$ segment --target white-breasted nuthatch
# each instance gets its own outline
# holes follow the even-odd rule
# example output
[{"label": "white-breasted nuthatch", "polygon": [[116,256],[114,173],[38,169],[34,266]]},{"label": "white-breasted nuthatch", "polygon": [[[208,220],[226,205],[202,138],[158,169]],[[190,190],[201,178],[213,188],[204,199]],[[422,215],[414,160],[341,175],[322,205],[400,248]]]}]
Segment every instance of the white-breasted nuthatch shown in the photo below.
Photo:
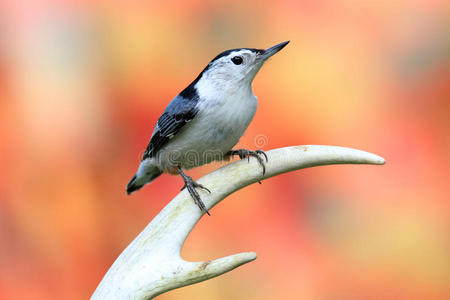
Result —
[{"label": "white-breasted nuthatch", "polygon": [[149,143],[137,172],[127,185],[127,194],[132,193],[153,180],[163,173],[180,174],[184,180],[185,186],[199,208],[209,214],[195,188],[208,189],[197,183],[183,172],[183,169],[190,169],[217,160],[222,160],[234,155],[244,158],[255,157],[259,161],[265,173],[265,165],[261,156],[267,157],[262,150],[251,151],[246,149],[232,150],[246,130],[256,111],[257,105],[257,99],[252,90],[252,82],[255,76],[267,59],[285,47],[290,41],[286,41],[265,50],[260,49],[246,48],[233,49],[222,52],[213,59],[191,84],[170,102],[157,122]]}]

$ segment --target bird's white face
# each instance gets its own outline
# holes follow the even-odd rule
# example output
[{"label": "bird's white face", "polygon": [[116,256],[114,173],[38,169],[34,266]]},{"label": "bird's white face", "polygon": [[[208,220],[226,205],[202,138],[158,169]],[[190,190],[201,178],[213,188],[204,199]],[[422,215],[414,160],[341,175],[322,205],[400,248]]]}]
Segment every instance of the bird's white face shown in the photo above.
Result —
[{"label": "bird's white face", "polygon": [[201,78],[209,81],[217,86],[235,88],[239,85],[250,85],[255,76],[261,67],[265,60],[261,59],[258,59],[263,50],[254,50],[242,49],[233,51],[211,62],[207,70],[203,74],[205,78]]},{"label": "bird's white face", "polygon": [[255,76],[267,59],[282,49],[289,42],[284,42],[265,50],[259,49],[244,48],[228,50],[221,53],[212,60],[201,74],[196,85],[198,92],[203,95],[210,95],[228,93],[234,93],[241,91],[251,92],[251,84]]}]

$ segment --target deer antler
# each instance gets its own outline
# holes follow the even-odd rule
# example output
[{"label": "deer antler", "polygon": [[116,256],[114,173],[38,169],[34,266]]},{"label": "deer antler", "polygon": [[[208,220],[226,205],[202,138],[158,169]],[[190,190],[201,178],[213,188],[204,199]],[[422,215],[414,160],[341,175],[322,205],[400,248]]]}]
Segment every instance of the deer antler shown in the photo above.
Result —
[{"label": "deer antler", "polygon": [[[115,261],[98,286],[91,299],[151,299],[160,294],[173,289],[202,281],[218,276],[252,260],[256,259],[256,254],[252,252],[241,253],[210,261],[198,262],[186,262],[180,256],[180,251],[188,235],[203,214],[194,203],[188,192],[184,190],[173,199],[130,244]],[[211,189],[211,194],[198,190],[208,210],[232,193],[248,185],[279,174],[295,170],[316,166],[336,164],[384,164],[384,159],[371,153],[348,148],[329,146],[295,146],[271,150],[267,152],[268,158],[265,175],[262,175],[261,169],[256,160],[247,161],[243,160],[229,164],[201,178],[198,182]]]}]

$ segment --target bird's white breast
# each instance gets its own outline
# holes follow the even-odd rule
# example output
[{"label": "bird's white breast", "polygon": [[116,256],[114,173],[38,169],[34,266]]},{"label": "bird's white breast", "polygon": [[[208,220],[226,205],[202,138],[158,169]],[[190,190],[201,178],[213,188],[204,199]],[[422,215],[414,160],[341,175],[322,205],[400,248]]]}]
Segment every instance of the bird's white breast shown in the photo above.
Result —
[{"label": "bird's white breast", "polygon": [[256,111],[257,105],[257,100],[251,91],[238,91],[225,97],[212,100],[205,100],[199,103],[199,117],[205,125],[205,135],[210,137],[212,143],[223,150],[229,151],[239,140],[245,131],[252,119]]}]

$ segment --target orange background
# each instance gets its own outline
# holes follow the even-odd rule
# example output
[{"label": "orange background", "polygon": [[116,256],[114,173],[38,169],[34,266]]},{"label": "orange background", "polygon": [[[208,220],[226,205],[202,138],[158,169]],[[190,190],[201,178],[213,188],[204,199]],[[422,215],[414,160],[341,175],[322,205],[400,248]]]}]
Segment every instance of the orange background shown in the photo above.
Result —
[{"label": "orange background", "polygon": [[[326,166],[283,175],[246,188],[227,198],[211,211],[213,217],[204,217],[190,235],[182,252],[184,259],[205,260],[244,251],[257,251],[258,259],[218,278],[167,293],[157,299],[450,299],[449,187],[450,147],[450,51],[449,6],[447,1],[152,1],[7,1],[0,2],[0,299],[88,299],[115,258],[181,188],[182,178],[165,175],[133,196],[125,196],[125,186],[137,167],[157,119],[169,101],[197,76],[210,59],[225,49],[240,47],[266,48],[288,39],[292,42],[264,66],[254,81],[254,91],[260,101],[257,114],[239,145],[253,149],[255,137],[265,136],[264,150],[299,144],[325,144],[352,147],[379,154],[387,160],[386,166]],[[189,171],[195,179],[219,166],[215,164]]]}]

